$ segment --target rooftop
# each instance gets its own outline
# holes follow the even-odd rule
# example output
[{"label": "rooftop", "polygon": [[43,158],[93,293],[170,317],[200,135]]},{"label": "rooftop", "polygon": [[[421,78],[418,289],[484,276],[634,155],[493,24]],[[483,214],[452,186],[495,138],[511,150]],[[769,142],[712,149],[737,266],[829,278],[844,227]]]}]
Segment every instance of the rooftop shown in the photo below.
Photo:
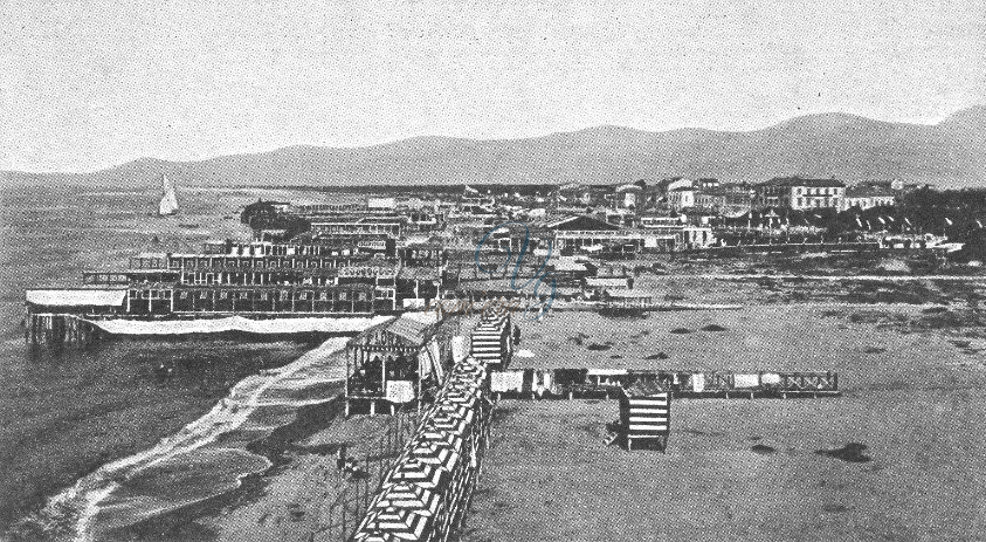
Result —
[{"label": "rooftop", "polygon": [[893,190],[888,187],[873,185],[858,185],[848,187],[846,191],[846,197],[854,198],[869,197],[892,197],[895,195]]},{"label": "rooftop", "polygon": [[811,179],[794,176],[792,177],[776,177],[765,182],[761,185],[792,187],[796,186],[801,187],[846,187],[845,183],[834,178],[826,179],[817,178]]},{"label": "rooftop", "polygon": [[125,289],[115,289],[35,289],[27,290],[25,294],[26,303],[41,306],[58,306],[62,307],[73,306],[84,307],[89,306],[112,307],[122,307],[127,293]]}]

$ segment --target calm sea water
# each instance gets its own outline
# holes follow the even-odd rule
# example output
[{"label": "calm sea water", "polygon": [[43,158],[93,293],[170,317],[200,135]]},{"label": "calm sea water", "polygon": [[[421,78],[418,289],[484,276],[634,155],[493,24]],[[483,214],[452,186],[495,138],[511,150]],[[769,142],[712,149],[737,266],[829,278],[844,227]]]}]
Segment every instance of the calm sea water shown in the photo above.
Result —
[{"label": "calm sea water", "polygon": [[[25,287],[78,285],[82,271],[125,267],[129,257],[141,251],[197,250],[207,238],[248,238],[248,232],[238,223],[239,208],[257,199],[320,200],[310,194],[260,190],[180,190],[181,216],[163,219],[152,216],[158,192],[80,189],[34,189],[6,190],[0,194],[0,532],[102,466],[151,447],[212,410],[237,382],[266,368],[278,367],[297,359],[314,345],[284,341],[271,343],[200,339],[188,341],[111,341],[87,350],[31,351],[24,343],[21,325]],[[161,379],[152,370],[165,360],[176,366],[173,378]]]}]

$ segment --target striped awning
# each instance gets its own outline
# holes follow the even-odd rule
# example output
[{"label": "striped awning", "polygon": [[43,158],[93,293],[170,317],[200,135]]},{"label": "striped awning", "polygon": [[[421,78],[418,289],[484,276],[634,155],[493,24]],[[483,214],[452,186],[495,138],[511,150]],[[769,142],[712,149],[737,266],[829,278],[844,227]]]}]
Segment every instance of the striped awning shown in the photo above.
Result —
[{"label": "striped awning", "polygon": [[434,464],[422,462],[412,457],[403,462],[393,471],[390,480],[396,483],[401,482],[416,484],[429,489],[437,488],[441,486],[448,471]]},{"label": "striped awning", "polygon": [[485,379],[479,374],[459,373],[451,377],[449,381],[449,390],[474,389],[479,388]]},{"label": "striped awning", "polygon": [[433,442],[456,451],[461,451],[464,442],[462,437],[449,432],[426,429],[417,434],[412,442],[416,444],[419,443],[429,443]]},{"label": "striped awning", "polygon": [[471,377],[460,377],[456,378],[451,378],[447,387],[440,392],[440,396],[443,397],[453,394],[462,395],[473,395],[478,392],[482,381]]},{"label": "striped awning", "polygon": [[444,396],[442,397],[442,401],[448,404],[462,406],[471,409],[475,408],[479,398],[478,388],[476,391],[472,391],[452,390]]},{"label": "striped awning", "polygon": [[402,510],[410,510],[429,517],[436,515],[440,502],[440,493],[423,487],[419,485],[402,482],[383,487],[379,499],[373,504],[373,509],[380,509],[384,510],[391,508]]},{"label": "striped awning", "polygon": [[452,471],[461,458],[459,451],[435,442],[421,442],[412,448],[409,455],[416,460],[426,463],[438,466],[448,471]]},{"label": "striped awning", "polygon": [[480,361],[474,358],[468,358],[470,361],[459,364],[453,373],[454,378],[480,380],[484,377],[486,372]]},{"label": "striped awning", "polygon": [[461,381],[453,379],[448,387],[442,390],[439,396],[443,399],[456,400],[460,401],[467,400],[472,400],[478,398],[480,391],[480,381],[472,380],[467,380]]},{"label": "striped awning", "polygon": [[424,514],[417,510],[391,507],[380,509],[373,509],[365,516],[363,521],[353,537],[353,541],[368,542],[416,541],[424,539],[425,533],[432,521],[433,516]]},{"label": "striped awning", "polygon": [[471,423],[474,417],[474,410],[463,405],[459,405],[448,402],[443,402],[436,407],[435,414],[454,418],[459,420],[463,420],[467,423]]},{"label": "striped awning", "polygon": [[460,435],[465,434],[469,428],[469,423],[464,419],[453,416],[448,416],[440,413],[427,421],[427,424],[437,429]]}]

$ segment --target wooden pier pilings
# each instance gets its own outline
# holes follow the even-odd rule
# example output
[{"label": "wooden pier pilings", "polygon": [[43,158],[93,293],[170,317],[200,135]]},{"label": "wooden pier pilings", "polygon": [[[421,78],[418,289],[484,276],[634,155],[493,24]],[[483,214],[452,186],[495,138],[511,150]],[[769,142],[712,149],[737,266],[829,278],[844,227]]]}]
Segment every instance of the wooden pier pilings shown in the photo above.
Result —
[{"label": "wooden pier pilings", "polygon": [[68,314],[42,313],[29,313],[25,318],[25,341],[31,345],[59,347],[67,345],[86,346],[100,339],[101,331],[98,327],[76,315]]}]

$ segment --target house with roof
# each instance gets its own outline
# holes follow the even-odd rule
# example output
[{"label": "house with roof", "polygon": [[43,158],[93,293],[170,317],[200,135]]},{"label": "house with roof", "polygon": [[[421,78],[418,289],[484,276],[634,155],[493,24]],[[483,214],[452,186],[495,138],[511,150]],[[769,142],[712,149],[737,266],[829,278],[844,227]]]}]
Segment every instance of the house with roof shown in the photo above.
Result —
[{"label": "house with roof", "polygon": [[834,179],[806,178],[794,177],[777,177],[755,186],[755,205],[760,208],[775,207],[781,207],[796,210],[827,208],[843,209],[846,186],[842,181]]},{"label": "house with roof", "polygon": [[896,199],[896,194],[890,187],[878,184],[861,184],[846,188],[846,193],[843,205],[843,209],[856,208],[863,210],[880,206],[891,206],[895,205]]},{"label": "house with roof", "polygon": [[696,206],[696,197],[699,192],[695,187],[690,185],[681,185],[669,190],[667,194],[667,201],[668,207],[676,211]]},{"label": "house with roof", "polygon": [[616,187],[613,201],[616,208],[629,209],[637,209],[640,205],[644,187],[635,183],[629,183]]}]

